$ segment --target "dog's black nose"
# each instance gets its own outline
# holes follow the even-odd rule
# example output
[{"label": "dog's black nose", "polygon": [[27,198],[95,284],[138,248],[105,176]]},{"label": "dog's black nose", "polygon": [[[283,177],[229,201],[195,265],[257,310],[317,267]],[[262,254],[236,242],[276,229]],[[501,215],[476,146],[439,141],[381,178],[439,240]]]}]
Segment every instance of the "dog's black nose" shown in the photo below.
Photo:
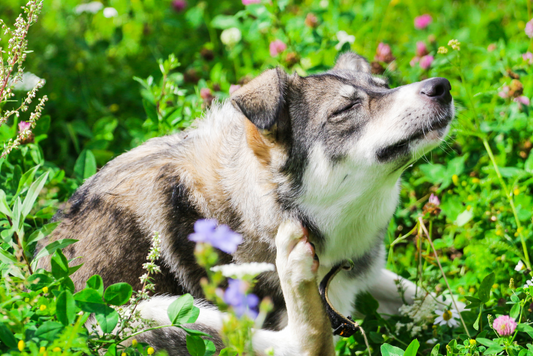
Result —
[{"label": "dog's black nose", "polygon": [[424,95],[432,99],[438,100],[446,104],[451,102],[452,98],[450,92],[451,88],[451,84],[447,79],[438,77],[427,80],[424,82],[420,91],[420,94]]}]

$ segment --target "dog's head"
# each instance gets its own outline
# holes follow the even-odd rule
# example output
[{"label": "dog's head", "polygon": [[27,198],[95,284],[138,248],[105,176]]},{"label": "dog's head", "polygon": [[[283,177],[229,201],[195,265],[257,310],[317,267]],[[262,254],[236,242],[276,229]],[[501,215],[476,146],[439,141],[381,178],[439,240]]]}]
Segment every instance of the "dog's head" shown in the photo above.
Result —
[{"label": "dog's head", "polygon": [[287,147],[288,159],[286,169],[291,173],[304,172],[311,156],[319,151],[321,157],[333,166],[343,162],[351,166],[364,167],[377,167],[381,173],[400,171],[410,162],[418,158],[439,144],[447,132],[449,124],[454,114],[453,100],[450,94],[451,85],[446,78],[434,78],[392,89],[385,80],[371,75],[368,61],[354,53],[345,53],[339,57],[333,69],[325,73],[304,77],[294,74],[290,76],[280,69],[268,70],[234,93],[231,102],[240,111],[259,129],[274,130],[277,142]]}]

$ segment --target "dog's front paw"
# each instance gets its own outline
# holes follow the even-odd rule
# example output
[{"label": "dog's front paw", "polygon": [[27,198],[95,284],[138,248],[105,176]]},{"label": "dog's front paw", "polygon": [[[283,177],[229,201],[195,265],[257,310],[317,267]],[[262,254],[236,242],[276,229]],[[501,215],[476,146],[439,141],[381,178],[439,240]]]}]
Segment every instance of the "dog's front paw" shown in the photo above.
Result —
[{"label": "dog's front paw", "polygon": [[277,254],[276,261],[277,270],[282,283],[287,283],[293,287],[298,285],[302,282],[316,280],[316,275],[319,264],[317,259],[315,259],[315,250],[312,244],[309,242],[307,230],[298,222],[292,220],[288,220],[280,225],[276,239]]}]

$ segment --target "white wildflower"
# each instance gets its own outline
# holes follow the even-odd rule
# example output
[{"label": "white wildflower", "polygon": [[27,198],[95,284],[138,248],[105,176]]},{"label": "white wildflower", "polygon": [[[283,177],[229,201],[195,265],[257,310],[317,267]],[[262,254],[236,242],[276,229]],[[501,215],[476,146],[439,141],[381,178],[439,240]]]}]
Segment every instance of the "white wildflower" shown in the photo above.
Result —
[{"label": "white wildflower", "polygon": [[81,4],[75,7],[74,11],[76,14],[80,14],[84,12],[86,12],[94,14],[101,10],[103,8],[103,4],[98,1],[94,1],[89,3]]},{"label": "white wildflower", "polygon": [[435,310],[435,313],[439,316],[435,319],[434,324],[437,325],[446,325],[449,327],[456,327],[459,325],[457,319],[461,318],[460,317],[457,311],[452,309],[453,310],[445,310],[443,311],[439,310]]},{"label": "white wildflower", "polygon": [[528,288],[532,286],[533,286],[533,279],[528,280],[524,285],[523,288]]},{"label": "white wildflower", "polygon": [[118,12],[115,8],[111,7],[105,7],[103,11],[103,16],[107,18],[110,18],[118,16]]},{"label": "white wildflower", "polygon": [[223,265],[212,267],[211,270],[215,272],[221,271],[225,277],[230,277],[238,279],[241,279],[245,276],[255,277],[261,273],[269,271],[275,271],[275,265],[268,263],[263,263],[251,262],[253,263],[233,264]]},{"label": "white wildflower", "polygon": [[336,35],[339,42],[335,47],[338,51],[342,48],[345,43],[348,43],[353,44],[355,41],[355,36],[351,35],[349,35],[344,31],[338,31]]},{"label": "white wildflower", "polygon": [[242,36],[241,32],[238,28],[234,27],[222,31],[221,36],[221,42],[226,45],[230,47],[232,47],[235,45],[241,40]]},{"label": "white wildflower", "polygon": [[427,344],[432,345],[436,344],[438,341],[438,339],[434,338],[430,339],[429,338],[426,342]]},{"label": "white wildflower", "polygon": [[38,85],[41,80],[43,80],[43,86],[44,84],[44,79],[39,78],[39,77],[34,74],[29,72],[25,72],[22,76],[21,80],[16,82],[13,87],[13,90],[18,91],[29,91],[33,89]]},{"label": "white wildflower", "polygon": [[412,305],[404,305],[401,307],[399,309],[400,314],[409,317],[413,320],[415,324],[424,324],[430,322],[433,318],[433,313],[436,307],[436,303],[434,299],[430,297],[426,297],[422,299],[416,299]]},{"label": "white wildflower", "polygon": [[524,264],[520,259],[517,265],[516,265],[514,269],[519,272],[525,268],[525,265]]},{"label": "white wildflower", "polygon": [[413,327],[412,325],[411,332],[411,337],[415,337],[416,336],[422,331],[422,327],[420,326],[418,326],[414,325]]},{"label": "white wildflower", "polygon": [[406,325],[400,322],[398,322],[395,325],[395,329],[397,334],[398,333],[400,332],[401,328],[405,326]]}]

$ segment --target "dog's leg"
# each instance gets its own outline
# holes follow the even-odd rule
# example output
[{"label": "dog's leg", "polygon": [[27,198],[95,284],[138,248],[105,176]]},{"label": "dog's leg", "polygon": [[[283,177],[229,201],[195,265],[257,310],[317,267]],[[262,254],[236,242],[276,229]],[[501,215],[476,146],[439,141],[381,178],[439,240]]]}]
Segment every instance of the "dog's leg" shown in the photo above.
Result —
[{"label": "dog's leg", "polygon": [[[253,346],[257,356],[264,356],[267,349],[274,349],[275,356],[331,356],[335,355],[332,332],[329,319],[327,315],[318,291],[317,279],[318,261],[314,260],[314,250],[303,230],[301,224],[289,220],[280,226],[276,239],[277,254],[276,264],[286,305],[288,317],[288,324],[282,331],[255,330],[253,336]],[[138,338],[159,349],[166,349],[170,355],[187,355],[185,344],[185,333],[177,328],[165,328],[143,334]],[[197,305],[200,309],[200,314],[196,323],[187,327],[203,331],[213,336],[219,351],[221,347],[221,341],[218,333],[222,326],[223,314],[212,307]],[[155,297],[139,306],[143,317],[154,321],[159,325],[169,324],[167,313],[168,306],[176,297]]]},{"label": "dog's leg", "polygon": [[326,356],[334,355],[333,337],[329,319],[318,291],[317,278],[318,262],[314,258],[314,250],[303,230],[301,224],[291,221],[287,221],[280,226],[276,239],[277,254],[276,261],[277,271],[279,276],[288,314],[288,325],[284,329],[277,333],[262,330],[258,330],[254,336],[254,348],[260,352],[270,345],[274,350],[275,356],[288,355]]},{"label": "dog's leg", "polygon": [[[378,311],[379,312],[385,314],[398,314],[400,308],[404,303],[412,304],[417,293],[417,287],[418,289],[418,295],[422,295],[426,292],[420,289],[412,282],[403,278],[396,274],[386,269],[382,269],[380,274],[377,279],[377,283],[373,284],[370,288],[369,292],[377,299],[380,305]],[[452,301],[448,299],[444,302],[442,298],[442,296],[434,297],[437,303],[448,306]],[[456,301],[459,312],[463,311],[465,307],[464,303]],[[403,300],[400,291],[400,288],[403,294]]]}]

